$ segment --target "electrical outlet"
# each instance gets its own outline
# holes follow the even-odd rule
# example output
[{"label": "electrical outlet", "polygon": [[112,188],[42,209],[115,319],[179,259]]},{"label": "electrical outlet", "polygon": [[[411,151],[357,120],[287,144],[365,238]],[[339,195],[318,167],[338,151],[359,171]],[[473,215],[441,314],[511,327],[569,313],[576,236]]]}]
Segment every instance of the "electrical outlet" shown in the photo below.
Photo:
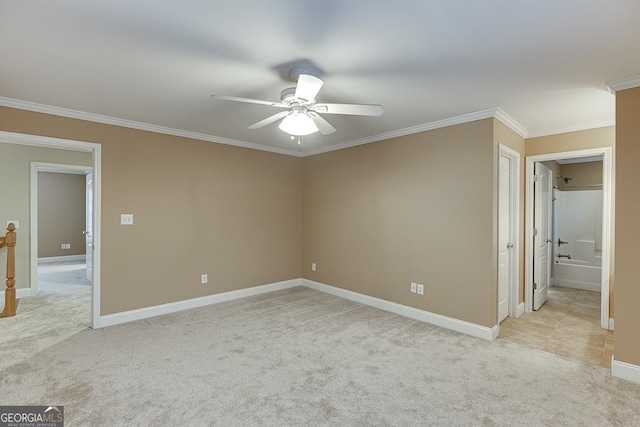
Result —
[{"label": "electrical outlet", "polygon": [[315,272],[317,268],[316,265],[316,263],[312,263],[311,266],[312,271],[314,271]]},{"label": "electrical outlet", "polygon": [[70,243],[66,243],[68,244],[65,244],[65,249],[71,249],[71,247]]},{"label": "electrical outlet", "polygon": [[132,225],[134,224],[133,219],[133,214],[121,214],[121,216],[120,220],[121,220],[120,224],[123,225]]},{"label": "electrical outlet", "polygon": [[420,295],[424,295],[424,285],[422,284],[417,284],[417,293]]},{"label": "electrical outlet", "polygon": [[416,293],[417,291],[417,283],[413,282],[411,282],[410,290],[412,293]]},{"label": "electrical outlet", "polygon": [[59,248],[64,250],[65,248],[65,244],[64,243],[60,245],[62,246]]},{"label": "electrical outlet", "polygon": [[206,274],[202,274],[201,277],[201,283],[204,284],[208,283],[208,275]]}]

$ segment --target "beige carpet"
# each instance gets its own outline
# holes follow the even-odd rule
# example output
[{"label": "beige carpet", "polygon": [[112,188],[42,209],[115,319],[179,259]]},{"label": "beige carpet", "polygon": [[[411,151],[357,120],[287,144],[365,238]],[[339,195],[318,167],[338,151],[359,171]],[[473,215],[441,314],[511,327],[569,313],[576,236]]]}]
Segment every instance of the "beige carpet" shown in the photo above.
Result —
[{"label": "beige carpet", "polygon": [[291,289],[99,330],[83,330],[0,373],[0,401],[4,404],[64,404],[68,426],[78,425],[299,426],[319,425],[354,426],[478,425],[493,426],[535,425],[590,426],[640,426],[640,386],[610,377],[608,369],[583,364],[505,341],[486,342],[299,286]]},{"label": "beige carpet", "polygon": [[0,370],[23,361],[90,326],[91,302],[91,290],[90,283],[86,278],[85,271],[86,265],[82,262],[75,261],[69,262],[46,263],[40,266],[38,278],[39,292],[37,296],[20,298],[15,317],[0,319]]}]

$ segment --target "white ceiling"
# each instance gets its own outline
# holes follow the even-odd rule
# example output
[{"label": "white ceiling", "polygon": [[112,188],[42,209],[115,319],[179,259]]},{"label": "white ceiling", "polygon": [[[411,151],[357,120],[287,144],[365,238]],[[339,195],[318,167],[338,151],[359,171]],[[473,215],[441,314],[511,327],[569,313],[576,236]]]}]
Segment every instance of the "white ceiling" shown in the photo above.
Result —
[{"label": "white ceiling", "polygon": [[[124,0],[97,1],[75,0],[37,1],[0,0],[0,104],[37,108],[52,106],[221,138],[224,142],[258,144],[266,149],[290,153],[321,151],[468,114],[499,108],[525,129],[529,136],[614,124],[614,96],[605,90],[605,82],[640,75],[640,0],[437,1],[409,0],[394,3],[387,0],[271,0],[210,1]],[[306,62],[319,69],[325,84],[318,97],[318,102],[379,103],[386,108],[382,117],[324,116],[339,130],[332,135],[303,137],[300,148],[274,125],[250,131],[246,127],[278,111],[272,107],[212,100],[211,93],[278,101],[281,90],[292,85],[280,76],[289,64]],[[13,99],[42,105],[19,104]]]}]

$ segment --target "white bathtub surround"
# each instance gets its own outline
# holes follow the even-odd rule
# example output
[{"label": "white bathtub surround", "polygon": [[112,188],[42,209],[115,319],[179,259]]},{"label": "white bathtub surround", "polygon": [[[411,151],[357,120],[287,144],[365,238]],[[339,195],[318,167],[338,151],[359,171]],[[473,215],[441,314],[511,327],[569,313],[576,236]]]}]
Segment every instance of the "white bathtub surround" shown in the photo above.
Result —
[{"label": "white bathtub surround", "polygon": [[[601,266],[602,234],[602,222],[603,190],[559,191],[554,192],[556,199],[555,223],[556,227],[555,233],[556,239],[556,256],[560,254],[571,255],[572,259],[582,261],[588,265]],[[557,246],[558,238],[568,243]],[[564,257],[561,262],[565,261]]]},{"label": "white bathtub surround", "polygon": [[575,240],[574,247],[572,255],[572,259],[582,261],[588,265],[597,266],[599,267],[601,264],[601,258],[596,256],[596,242],[593,240],[582,240],[578,239],[580,240]]}]

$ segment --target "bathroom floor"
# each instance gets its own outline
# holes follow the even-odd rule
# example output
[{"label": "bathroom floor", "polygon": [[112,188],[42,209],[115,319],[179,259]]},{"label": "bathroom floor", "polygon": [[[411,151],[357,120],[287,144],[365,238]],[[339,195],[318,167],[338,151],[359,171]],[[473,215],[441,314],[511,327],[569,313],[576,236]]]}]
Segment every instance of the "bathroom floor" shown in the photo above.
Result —
[{"label": "bathroom floor", "polygon": [[517,343],[596,366],[610,367],[613,350],[613,331],[600,328],[600,305],[601,297],[599,292],[589,291],[557,286],[549,287],[548,300],[539,310],[532,313],[525,313],[519,318],[506,318],[500,325],[500,332],[499,339]]}]

